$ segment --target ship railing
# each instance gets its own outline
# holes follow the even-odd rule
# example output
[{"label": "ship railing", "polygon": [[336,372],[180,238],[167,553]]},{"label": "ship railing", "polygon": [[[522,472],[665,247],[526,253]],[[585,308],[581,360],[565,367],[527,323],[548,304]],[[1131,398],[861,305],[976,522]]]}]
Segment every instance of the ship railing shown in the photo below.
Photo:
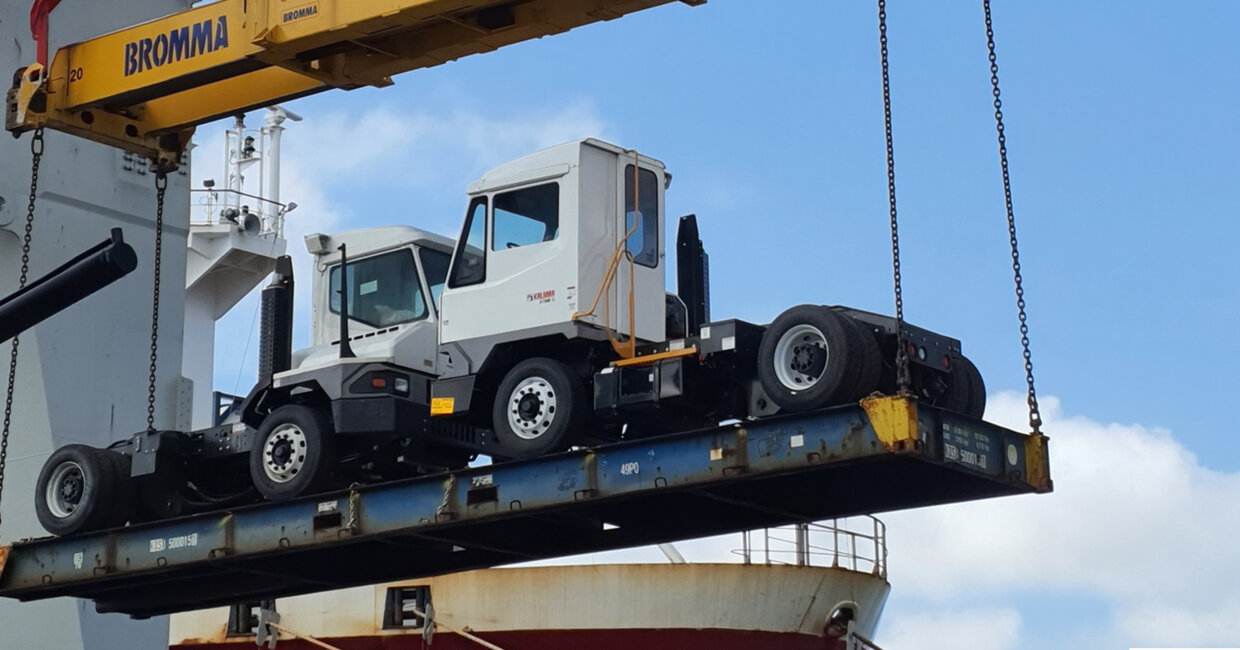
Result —
[{"label": "ship railing", "polygon": [[[191,211],[191,225],[212,225],[231,224],[251,235],[258,236],[274,235],[282,238],[284,231],[284,223],[286,214],[296,207],[295,203],[285,204],[256,195],[232,189],[207,188],[190,190],[196,207]],[[257,228],[250,228],[247,224],[247,215],[252,215],[257,218]]]},{"label": "ship railing", "polygon": [[741,556],[745,564],[781,564],[803,566],[827,566],[872,574],[887,579],[887,553],[885,523],[871,515],[749,531],[742,533],[743,547],[732,552]]},{"label": "ship railing", "polygon": [[861,634],[854,629],[855,621],[850,621],[848,627],[848,632],[845,638],[845,644],[846,650],[883,650],[871,640]]}]

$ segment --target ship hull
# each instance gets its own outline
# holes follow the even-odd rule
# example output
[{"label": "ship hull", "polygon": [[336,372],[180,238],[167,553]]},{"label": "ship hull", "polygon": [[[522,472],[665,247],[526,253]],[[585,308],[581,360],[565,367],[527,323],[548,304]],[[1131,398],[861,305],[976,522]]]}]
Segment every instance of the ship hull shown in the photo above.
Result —
[{"label": "ship hull", "polygon": [[[413,611],[425,609],[424,600],[395,606],[393,596],[417,593],[430,600],[436,625],[434,648],[441,650],[476,650],[480,645],[452,633],[463,629],[505,650],[681,650],[686,648],[788,650],[836,650],[844,647],[826,631],[833,613],[845,607],[855,613],[854,628],[869,637],[876,626],[890,587],[884,578],[871,573],[834,567],[730,564],[608,564],[491,569],[282,599],[275,604],[282,627],[345,650],[401,650],[424,647],[421,621]],[[169,650],[237,650],[254,645],[254,634],[239,630],[234,623],[257,612],[233,613],[233,634],[229,635],[229,609],[219,608],[173,616]],[[321,647],[282,634],[279,647],[288,649]]]}]

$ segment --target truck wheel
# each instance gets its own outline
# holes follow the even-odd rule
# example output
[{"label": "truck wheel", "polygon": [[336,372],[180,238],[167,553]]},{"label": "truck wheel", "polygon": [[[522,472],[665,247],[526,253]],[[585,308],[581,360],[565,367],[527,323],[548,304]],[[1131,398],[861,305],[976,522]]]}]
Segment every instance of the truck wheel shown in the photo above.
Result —
[{"label": "truck wheel", "polygon": [[972,362],[964,356],[952,355],[951,360],[951,372],[947,382],[947,389],[935,402],[936,406],[976,418],[981,418],[984,412],[986,400],[986,389],[980,373]]},{"label": "truck wheel", "polygon": [[130,456],[111,450],[97,450],[114,465],[115,473],[115,489],[106,527],[123,527],[134,517],[137,501],[136,487],[131,474],[131,466],[132,460]]},{"label": "truck wheel", "polygon": [[850,377],[856,378],[856,364],[861,363],[860,337],[851,336],[843,317],[824,306],[802,305],[785,310],[768,328],[761,341],[758,354],[758,378],[763,389],[781,409],[795,412],[843,402],[852,398],[855,387],[848,384]]},{"label": "truck wheel", "polygon": [[584,418],[585,406],[585,391],[582,380],[562,362],[547,358],[534,358],[521,362],[509,371],[496,392],[493,410],[493,427],[505,455],[514,458],[530,458],[566,448],[572,435],[576,432]]},{"label": "truck wheel", "polygon": [[322,412],[316,409],[302,405],[286,405],[275,410],[264,420],[258,430],[255,444],[250,453],[250,475],[255,486],[265,499],[276,501],[290,499],[326,489],[332,477],[336,460],[334,431]]},{"label": "truck wheel", "polygon": [[78,444],[71,444],[56,450],[44,464],[36,484],[35,499],[36,515],[42,526],[51,534],[62,536],[101,529],[111,524],[113,499],[115,494],[117,467],[105,454],[109,452]]},{"label": "truck wheel", "polygon": [[962,373],[968,386],[969,399],[962,412],[972,417],[980,419],[984,414],[987,399],[986,388],[980,372],[972,362],[966,357],[962,356],[955,360],[954,372]]},{"label": "truck wheel", "polygon": [[853,398],[856,402],[868,396],[878,388],[882,371],[882,354],[877,340],[868,324],[847,316],[841,315],[844,322],[849,326],[850,334],[856,337],[858,351],[857,376]]}]

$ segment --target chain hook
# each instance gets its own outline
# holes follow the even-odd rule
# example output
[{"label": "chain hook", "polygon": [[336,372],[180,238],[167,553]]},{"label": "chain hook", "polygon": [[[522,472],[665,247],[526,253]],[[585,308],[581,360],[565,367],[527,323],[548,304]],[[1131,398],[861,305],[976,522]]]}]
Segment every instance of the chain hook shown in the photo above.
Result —
[{"label": "chain hook", "polygon": [[997,59],[990,0],[983,0],[988,56],[990,67],[994,114],[996,127],[1006,214],[1009,235],[1021,344],[1027,383],[1027,399],[1031,432],[1035,435],[1041,435],[1042,420],[1034,383],[1034,378],[1025,300],[1009,168]]},{"label": "chain hook", "polygon": [[34,132],[31,142],[30,149],[33,157],[39,158],[43,155],[45,146],[44,135],[44,127],[39,125]]},{"label": "chain hook", "polygon": [[[44,126],[39,126],[34,131],[31,143],[32,160],[31,165],[31,179],[23,237],[19,279],[19,289],[26,286],[28,279],[33,226],[38,190],[39,169],[44,149]],[[18,361],[20,337],[14,336],[11,343],[7,383],[2,426],[0,430],[0,497],[3,491],[9,439],[10,437]]]},{"label": "chain hook", "polygon": [[903,310],[902,281],[898,219],[890,84],[886,11],[886,0],[878,0],[878,8],[885,135],[892,257],[893,281],[897,327],[896,371],[897,388],[900,395],[910,395],[911,376]]},{"label": "chain hook", "polygon": [[163,224],[165,196],[167,187],[167,173],[161,169],[155,176],[156,197],[155,244],[153,263],[153,288],[147,404],[147,432],[154,432],[158,349],[158,337],[161,281]]}]

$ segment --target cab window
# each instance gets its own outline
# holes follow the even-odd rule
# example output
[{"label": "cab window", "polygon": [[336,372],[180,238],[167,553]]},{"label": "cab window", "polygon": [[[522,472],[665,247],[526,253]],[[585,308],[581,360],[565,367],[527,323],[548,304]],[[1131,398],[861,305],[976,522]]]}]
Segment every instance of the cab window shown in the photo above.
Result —
[{"label": "cab window", "polygon": [[659,258],[658,248],[659,244],[659,192],[657,175],[652,171],[642,168],[637,174],[637,197],[634,196],[634,166],[628,164],[625,175],[625,198],[626,232],[633,232],[627,238],[626,247],[636,263],[653,268],[658,266]]},{"label": "cab window", "polygon": [[444,252],[427,248],[421,248],[419,252],[421,262],[434,307],[438,310],[443,289],[447,278],[450,256]]},{"label": "cab window", "polygon": [[[349,296],[348,317],[377,329],[427,318],[429,313],[411,250],[405,249],[356,261],[350,261],[345,274]],[[338,314],[341,308],[341,269],[338,264],[330,273],[331,311]]]},{"label": "cab window", "polygon": [[559,183],[549,183],[494,195],[494,204],[492,250],[497,251],[521,247],[554,240],[558,237],[559,221]]},{"label": "cab window", "polygon": [[487,201],[486,197],[477,197],[471,202],[460,240],[458,242],[453,262],[449,286],[453,288],[468,286],[483,282],[485,278],[486,244],[486,223]]}]

